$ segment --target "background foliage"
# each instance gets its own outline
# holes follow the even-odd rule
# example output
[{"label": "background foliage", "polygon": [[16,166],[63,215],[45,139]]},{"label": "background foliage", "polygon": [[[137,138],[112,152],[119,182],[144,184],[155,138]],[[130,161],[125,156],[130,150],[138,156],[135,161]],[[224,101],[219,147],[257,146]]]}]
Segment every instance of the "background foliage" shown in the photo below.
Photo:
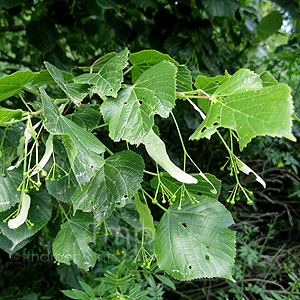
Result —
[{"label": "background foliage", "polygon": [[[1,0],[0,5],[0,77],[21,70],[39,71],[43,66],[43,61],[47,61],[58,68],[80,74],[80,67],[88,66],[98,58],[111,51],[121,52],[126,46],[133,52],[145,49],[155,49],[168,54],[181,63],[187,64],[195,78],[198,74],[216,76],[227,70],[231,73],[244,66],[258,73],[268,69],[279,82],[288,83],[293,90],[296,112],[299,112],[299,22],[300,12],[298,1],[260,1],[242,0],[210,1],[202,0],[186,1],[142,0],[120,1],[107,0],[69,1],[29,1],[19,0],[9,1]],[[254,203],[251,207],[242,202],[228,207],[233,213],[238,240],[238,256],[234,269],[236,284],[222,280],[202,280],[185,283],[174,281],[176,288],[169,282],[160,281],[158,270],[141,269],[133,260],[136,254],[134,233],[124,224],[111,220],[110,228],[118,234],[118,238],[103,236],[96,245],[99,262],[93,271],[86,273],[74,266],[54,265],[50,250],[53,237],[50,233],[58,224],[55,217],[31,244],[12,261],[2,252],[0,286],[2,299],[64,299],[60,290],[70,288],[90,290],[78,281],[78,276],[92,286],[96,286],[98,278],[108,292],[116,288],[115,282],[125,291],[133,291],[133,297],[145,289],[150,289],[152,299],[175,299],[261,299],[299,299],[299,213],[299,145],[283,140],[259,137],[245,149],[242,159],[264,178],[268,187],[263,190],[254,182],[253,177],[245,176],[242,183],[254,191]],[[200,147],[190,140],[186,145],[192,157],[197,157],[196,163],[223,180],[221,196],[225,204],[234,181],[219,169],[226,161],[226,155],[216,138],[209,143],[204,141]],[[181,150],[172,142],[178,139],[172,118],[158,119],[156,121],[161,130],[172,160],[181,165]],[[179,103],[176,108],[176,116],[179,124],[184,124],[182,134],[186,140],[200,124],[194,111]],[[8,108],[22,108],[17,99],[12,98],[7,104]],[[10,133],[12,142],[17,141],[16,131]],[[294,134],[299,138],[299,130],[295,125]],[[25,98],[30,100],[31,94],[25,93]],[[145,249],[144,255],[150,260]]]}]

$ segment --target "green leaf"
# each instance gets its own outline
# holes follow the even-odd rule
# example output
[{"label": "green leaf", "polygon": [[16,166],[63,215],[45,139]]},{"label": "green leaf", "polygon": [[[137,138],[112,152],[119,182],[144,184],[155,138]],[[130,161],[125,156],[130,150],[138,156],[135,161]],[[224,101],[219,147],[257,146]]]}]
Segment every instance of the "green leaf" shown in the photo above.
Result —
[{"label": "green leaf", "polygon": [[[31,199],[31,204],[27,218],[35,225],[29,230],[25,223],[16,229],[9,229],[7,223],[0,222],[0,229],[3,234],[11,241],[13,245],[11,249],[12,251],[18,245],[25,240],[32,236],[47,224],[51,217],[51,212],[52,208],[51,203],[51,199],[48,193],[44,190],[37,192],[33,191],[30,195]],[[6,218],[16,209],[14,208],[7,211],[0,213],[0,221]]]},{"label": "green leaf", "polygon": [[111,0],[96,0],[97,5],[103,8],[108,9],[112,9],[119,10],[119,8],[117,4],[116,5],[115,1]]},{"label": "green leaf", "polygon": [[85,104],[84,106],[80,106],[75,112],[70,115],[67,115],[68,118],[82,128],[88,131],[90,131],[94,129],[99,124],[101,117],[99,106],[100,105],[91,105]]},{"label": "green leaf", "polygon": [[230,95],[244,91],[254,90],[258,90],[262,88],[262,84],[260,79],[258,75],[251,71],[246,69],[240,69],[235,73],[222,82],[222,83],[215,91],[213,95],[219,95],[226,96]]},{"label": "green leaf", "polygon": [[[31,86],[35,85],[52,84],[56,82],[50,74],[48,70],[41,70],[40,72],[36,73],[35,72],[35,76],[31,83]],[[73,82],[74,76],[72,74],[65,71],[60,71],[63,76],[65,81],[68,82]]]},{"label": "green leaf", "polygon": [[122,204],[123,201],[126,201],[131,198],[138,189],[143,177],[144,163],[141,156],[131,151],[123,151],[115,154],[106,159],[103,166],[90,181],[82,187],[78,187],[71,198],[75,209],[79,209],[88,212],[94,211],[98,223],[100,223],[108,217],[113,211],[118,203]]},{"label": "green leaf", "polygon": [[121,91],[116,99],[109,99],[102,104],[101,111],[104,117],[105,121],[109,123],[110,137],[115,141],[126,140],[133,144],[139,144],[145,135],[149,133],[154,123],[154,115],[158,113],[161,117],[166,118],[175,105],[175,82],[176,68],[171,62],[163,61],[145,71],[137,80],[133,86]]},{"label": "green leaf", "polygon": [[153,222],[153,218],[150,210],[147,203],[143,197],[141,200],[138,193],[136,193],[134,197],[135,203],[136,208],[140,216],[140,222],[143,228],[152,239],[154,239],[155,233],[155,228]]},{"label": "green leaf", "polygon": [[212,188],[211,184],[200,175],[198,174],[192,174],[194,178],[198,179],[198,183],[194,184],[187,184],[181,183],[174,179],[167,173],[161,173],[159,177],[157,176],[152,179],[150,183],[155,190],[158,187],[160,192],[162,192],[161,186],[158,186],[159,182],[160,181],[164,186],[168,188],[171,193],[176,195],[176,199],[179,200],[181,196],[181,191],[179,187],[184,186],[188,192],[194,196],[204,196],[212,199],[213,200],[217,201],[220,194],[221,186],[221,181],[217,179],[214,175],[207,173],[204,174],[216,189],[217,193],[212,193]]},{"label": "green leaf", "polygon": [[264,87],[271,86],[279,84],[279,82],[272,76],[270,72],[266,71],[263,72],[259,75],[261,80],[262,80],[262,83]]},{"label": "green leaf", "polygon": [[5,211],[9,209],[17,203],[19,202],[21,193],[16,191],[18,190],[17,189],[21,183],[23,179],[23,176],[22,171],[18,170],[13,170],[9,171],[6,171],[6,177],[0,176],[0,212]]},{"label": "green leaf", "polygon": [[231,272],[234,263],[235,251],[235,233],[227,228],[233,223],[231,215],[222,204],[207,197],[203,196],[196,196],[199,204],[190,205],[189,201],[183,201],[182,210],[177,210],[178,203],[174,203],[163,216],[158,225],[154,241],[155,251],[159,267],[166,271],[170,275],[179,280],[190,280],[198,278],[224,277],[233,280]]},{"label": "green leaf", "polygon": [[56,260],[60,262],[68,264],[71,260],[79,267],[87,271],[90,269],[88,268],[95,265],[97,258],[97,254],[90,249],[89,245],[93,240],[93,234],[89,228],[90,224],[93,224],[93,218],[90,216],[81,212],[76,214],[76,215],[63,224],[61,229],[58,233],[53,243],[53,254]]},{"label": "green leaf", "polygon": [[[223,81],[215,91],[211,99],[211,103],[206,118],[190,138],[192,139],[209,138],[214,134],[219,127],[223,127],[235,130],[237,134],[240,148],[241,151],[254,137],[268,135],[272,137],[285,137],[295,142],[295,138],[292,133],[292,123],[293,105],[289,87],[284,84],[276,84],[273,80],[271,85],[266,82],[270,80],[270,76],[262,75],[262,79],[257,76],[251,75],[253,73],[244,69],[237,72],[239,76],[234,75]],[[239,83],[239,78],[241,78],[241,82]]]},{"label": "green leaf", "polygon": [[283,17],[281,13],[277,11],[272,11],[267,15],[262,18],[258,25],[258,28],[262,33],[265,38],[273,34],[277,33],[280,28],[281,28],[283,20]]},{"label": "green leaf", "polygon": [[235,13],[239,6],[238,2],[237,2],[233,0],[202,0],[203,4],[205,8],[212,16],[225,17],[233,17]]},{"label": "green leaf", "polygon": [[168,286],[174,290],[176,290],[176,288],[172,280],[166,276],[157,274],[154,274],[154,276],[164,284]]},{"label": "green leaf", "polygon": [[0,107],[0,126],[7,125],[7,121],[20,120],[22,119],[22,110],[20,109],[14,110]]},{"label": "green leaf", "polygon": [[[13,246],[13,242],[7,238],[7,237],[2,234],[0,234],[0,248],[10,255],[11,257],[13,253],[14,253],[21,249],[30,242],[31,242],[33,238],[32,237],[22,241],[14,247]],[[15,260],[17,260],[21,257],[17,256],[13,256],[14,261]]]},{"label": "green leaf", "polygon": [[66,83],[62,71],[61,71],[53,65],[48,62],[45,62],[45,65],[50,74],[54,80],[70,99],[73,103],[77,105],[87,96],[89,92],[88,90],[88,86],[84,84],[74,83]]},{"label": "green leaf", "polygon": [[86,283],[80,280],[79,281],[79,282],[81,286],[85,292],[90,298],[95,298],[95,293],[92,287]]},{"label": "green leaf", "polygon": [[[108,96],[117,97],[117,93],[121,87],[121,84],[123,80],[123,69],[127,66],[128,62],[128,57],[129,53],[128,49],[124,49],[123,51],[118,54],[115,54],[112,58],[110,54],[108,61],[102,58],[100,65],[97,61],[95,63],[99,69],[98,73],[91,73],[83,74],[75,78],[74,79],[75,83],[88,84],[92,85],[91,90],[93,93],[97,93],[101,98]],[[94,67],[92,65],[91,69]]]},{"label": "green leaf", "polygon": [[14,7],[18,6],[24,3],[27,0],[0,0],[0,8],[3,8],[10,9]]},{"label": "green leaf", "polygon": [[59,114],[58,109],[43,89],[41,89],[45,120],[44,125],[47,130],[52,134],[61,135],[64,139],[65,146],[68,154],[69,160],[75,174],[76,179],[79,183],[83,183],[87,182],[95,175],[95,171],[103,166],[103,158],[99,155],[105,151],[104,145],[91,133],[83,129],[67,118]]},{"label": "green leaf", "polygon": [[18,71],[10,75],[5,76],[1,78],[0,79],[0,101],[6,100],[7,99],[13,96],[18,93],[21,89],[23,89],[25,85],[34,79],[35,75],[33,72],[29,71]]},{"label": "green leaf", "polygon": [[141,74],[156,64],[162,61],[168,61],[172,63],[176,66],[177,70],[176,79],[176,91],[180,92],[192,90],[192,78],[190,72],[186,66],[180,64],[173,59],[167,54],[163,54],[155,50],[142,50],[142,51],[134,53],[130,55],[129,59],[133,66],[131,70],[132,74],[132,81],[135,82]]}]

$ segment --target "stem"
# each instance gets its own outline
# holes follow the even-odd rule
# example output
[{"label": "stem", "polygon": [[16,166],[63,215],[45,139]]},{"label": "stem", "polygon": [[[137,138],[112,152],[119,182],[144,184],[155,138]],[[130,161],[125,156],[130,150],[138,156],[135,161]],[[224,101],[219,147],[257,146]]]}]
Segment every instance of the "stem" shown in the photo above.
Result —
[{"label": "stem", "polygon": [[129,73],[133,67],[132,65],[131,67],[126,70],[123,74],[124,77],[127,73]]},{"label": "stem", "polygon": [[144,169],[144,173],[155,176],[157,176],[157,173],[152,172],[145,170]]},{"label": "stem", "polygon": [[3,159],[3,171],[2,176],[5,176],[5,167],[6,165],[4,151],[3,146],[7,131],[9,126],[6,126],[4,131],[3,136],[1,143],[0,149],[2,153]]},{"label": "stem", "polygon": [[29,107],[24,98],[22,94],[20,93],[19,95],[23,103],[29,111],[31,113],[32,113],[32,109]]},{"label": "stem", "polygon": [[160,207],[160,208],[166,212],[168,211],[168,210],[152,198],[152,196],[147,193],[143,188],[141,188],[141,192],[145,194],[153,203],[154,200],[154,204],[155,204]]},{"label": "stem", "polygon": [[67,215],[62,205],[61,206],[61,202],[57,199],[59,206],[62,212],[68,221],[70,220]]}]

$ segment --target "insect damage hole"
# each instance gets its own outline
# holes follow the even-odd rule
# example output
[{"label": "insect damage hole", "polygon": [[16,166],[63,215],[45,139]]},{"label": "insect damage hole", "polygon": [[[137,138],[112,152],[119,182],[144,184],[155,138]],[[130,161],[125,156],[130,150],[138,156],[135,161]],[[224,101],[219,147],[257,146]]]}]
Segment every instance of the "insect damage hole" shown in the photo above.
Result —
[{"label": "insect damage hole", "polygon": [[188,225],[184,222],[183,221],[182,225],[185,229],[187,226]]},{"label": "insect damage hole", "polygon": [[205,260],[209,261],[210,260],[210,256],[208,255],[206,255],[205,258]]},{"label": "insect damage hole", "polygon": [[192,266],[190,264],[188,268],[191,270],[192,268]]}]

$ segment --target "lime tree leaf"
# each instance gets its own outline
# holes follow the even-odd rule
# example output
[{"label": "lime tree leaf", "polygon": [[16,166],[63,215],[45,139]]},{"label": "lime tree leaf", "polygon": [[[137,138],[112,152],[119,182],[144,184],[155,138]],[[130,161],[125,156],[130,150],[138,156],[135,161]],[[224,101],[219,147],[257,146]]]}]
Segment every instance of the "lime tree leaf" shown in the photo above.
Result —
[{"label": "lime tree leaf", "polygon": [[196,196],[199,204],[191,205],[189,201],[184,201],[181,210],[177,210],[179,203],[174,203],[165,213],[161,219],[157,228],[154,243],[155,251],[159,267],[166,271],[170,275],[179,280],[191,280],[199,278],[224,277],[233,280],[231,272],[234,263],[235,251],[235,233],[227,228],[234,223],[231,215],[222,204],[207,197],[203,196]]},{"label": "lime tree leaf", "polygon": [[105,120],[109,125],[110,137],[115,141],[126,140],[132,144],[139,144],[144,136],[148,134],[154,123],[154,115],[158,113],[161,117],[166,118],[175,105],[175,82],[176,68],[171,62],[163,61],[145,71],[137,80],[133,86],[121,91],[116,99],[109,99],[104,102],[100,108]]},{"label": "lime tree leaf", "polygon": [[[7,171],[5,172],[6,176],[0,176],[0,212],[6,211],[19,202],[21,194],[21,193],[17,191],[17,189],[21,183],[23,179],[23,176],[22,171],[16,169],[16,170]],[[0,223],[2,219],[0,217]]]},{"label": "lime tree leaf", "polygon": [[[18,122],[13,124],[6,128],[0,128],[0,140],[3,140],[2,156],[6,158],[5,159],[7,165],[11,165],[13,161],[22,156],[20,152],[21,151],[16,150],[20,147],[20,144],[22,145],[22,142],[20,143],[20,139],[24,139],[25,124],[21,122]],[[5,132],[5,137],[4,135]]]},{"label": "lime tree leaf", "polygon": [[262,84],[260,79],[258,75],[251,71],[247,69],[240,69],[235,73],[222,82],[222,83],[215,91],[213,95],[220,95],[225,96],[230,95],[244,91],[254,90],[258,90],[262,88]]},{"label": "lime tree leaf", "polygon": [[141,156],[131,151],[123,151],[115,154],[106,159],[104,165],[88,183],[82,187],[77,187],[72,197],[72,200],[75,210],[79,209],[86,212],[94,211],[98,223],[100,223],[108,217],[109,217],[117,205],[131,198],[138,189],[143,177],[144,163]]},{"label": "lime tree leaf", "polygon": [[283,17],[281,13],[277,11],[272,11],[267,15],[262,18],[258,25],[258,30],[264,35],[262,36],[266,38],[269,36],[278,32],[279,29],[281,28],[283,20]]},{"label": "lime tree leaf", "polygon": [[89,228],[90,225],[93,224],[93,218],[89,215],[80,212],[63,224],[55,239],[53,243],[53,254],[55,259],[59,262],[68,264],[71,260],[79,267],[87,271],[90,269],[88,268],[95,265],[97,258],[97,254],[90,249],[89,245],[93,240],[93,236],[92,232]]},{"label": "lime tree leaf", "polygon": [[[10,229],[6,223],[0,222],[0,229],[3,234],[12,242],[12,246],[11,250],[14,250],[15,247],[25,240],[32,236],[47,224],[51,217],[52,206],[51,205],[51,199],[48,193],[44,190],[30,193],[31,200],[31,204],[28,215],[27,219],[34,223],[34,225],[30,231],[25,223],[16,229]],[[17,208],[15,207],[7,211],[0,213],[0,220],[7,218]]]},{"label": "lime tree leaf", "polygon": [[[31,83],[31,86],[35,85],[52,84],[56,83],[52,76],[50,74],[48,70],[44,70],[39,71],[41,72],[35,73],[35,76]],[[65,82],[73,82],[74,75],[65,71],[60,71],[64,78]]]},{"label": "lime tree leaf", "polygon": [[[14,247],[12,241],[2,234],[0,234],[0,249],[4,250],[5,252],[9,254],[9,256],[13,256],[11,255],[16,252],[22,248],[30,242],[31,242],[33,238],[32,237],[28,239],[24,240],[18,244]],[[17,260],[21,258],[19,255],[16,255],[12,257],[13,260]]]},{"label": "lime tree leaf", "polygon": [[131,70],[132,74],[132,81],[135,82],[141,74],[147,70],[152,66],[162,61],[168,61],[172,63],[176,66],[177,70],[176,79],[176,91],[179,92],[188,91],[192,90],[192,78],[190,72],[186,66],[180,64],[173,59],[167,54],[163,54],[155,50],[142,50],[142,51],[134,53],[130,55],[129,59],[133,66]]},{"label": "lime tree leaf", "polygon": [[[153,178],[150,183],[153,188],[156,189],[158,188],[161,193],[163,189],[162,186],[166,187],[171,193],[176,195],[176,199],[179,200],[182,192],[180,188],[184,186],[188,192],[194,196],[204,196],[212,199],[213,200],[217,201],[220,194],[221,185],[221,181],[217,179],[214,175],[207,173],[204,174],[212,184],[211,184],[200,175],[198,174],[190,174],[199,181],[195,184],[189,184],[181,183],[174,179],[167,173],[161,173],[160,175]],[[218,193],[211,193],[212,185],[213,185]]]},{"label": "lime tree leaf", "polygon": [[212,16],[223,17],[233,17],[235,13],[239,6],[238,2],[234,0],[203,0],[202,2],[205,8]]},{"label": "lime tree leaf", "polygon": [[[195,83],[195,87],[200,90],[200,95],[205,96],[206,96],[203,92],[204,90],[207,94],[211,95],[214,94],[215,90],[221,85],[223,81],[227,80],[230,76],[227,71],[225,71],[225,75],[221,76],[212,77],[200,76],[197,77]],[[207,114],[210,108],[212,102],[211,99],[203,98],[202,98],[198,100],[198,105],[202,111],[206,114]]]},{"label": "lime tree leaf", "polygon": [[85,104],[84,106],[80,106],[75,112],[70,115],[65,116],[82,128],[88,131],[90,131],[97,127],[100,121],[101,117],[100,110],[100,106],[98,105],[91,105]]},{"label": "lime tree leaf", "polygon": [[7,121],[14,120],[21,120],[22,118],[22,110],[20,109],[14,110],[0,107],[0,126],[6,125],[7,123]]},{"label": "lime tree leaf", "polygon": [[123,80],[123,69],[127,66],[128,62],[128,57],[129,53],[128,49],[125,49],[117,55],[116,53],[113,57],[110,55],[108,60],[104,59],[101,60],[101,63],[96,61],[95,63],[99,70],[97,73],[89,73],[80,75],[74,78],[75,83],[87,84],[92,85],[91,90],[93,93],[97,93],[101,97],[110,96],[117,97],[117,93],[121,87],[121,84]]},{"label": "lime tree leaf", "polygon": [[270,72],[266,71],[263,72],[259,75],[261,80],[262,80],[262,83],[264,87],[276,85],[278,84],[278,81],[272,76]]},{"label": "lime tree leaf", "polygon": [[135,204],[137,210],[140,216],[140,222],[143,228],[148,234],[152,239],[154,239],[155,233],[155,228],[153,222],[153,218],[151,212],[145,199],[143,197],[142,200],[137,192],[134,196]]},{"label": "lime tree leaf", "polygon": [[11,97],[18,93],[21,89],[23,89],[25,85],[34,79],[35,75],[36,74],[30,71],[18,71],[10,75],[5,76],[1,78],[0,79],[0,101],[2,101]]},{"label": "lime tree leaf", "polygon": [[70,99],[74,104],[79,105],[80,102],[87,96],[89,92],[88,90],[88,86],[84,84],[74,83],[66,83],[65,79],[63,75],[62,71],[61,71],[53,65],[48,62],[45,62],[45,65],[50,74],[54,80]]},{"label": "lime tree leaf", "polygon": [[69,160],[75,174],[76,179],[80,184],[88,181],[95,175],[95,171],[103,165],[104,159],[99,155],[105,151],[105,146],[91,133],[82,128],[67,118],[59,114],[58,109],[43,89],[41,89],[41,92],[43,104],[43,111],[46,119],[44,123],[45,128],[51,133],[57,135],[62,135],[69,159]]},{"label": "lime tree leaf", "polygon": [[[208,110],[206,118],[199,127],[192,135],[191,139],[209,138],[216,132],[217,128],[222,127],[235,130],[237,134],[240,148],[241,151],[254,137],[268,135],[272,137],[284,137],[294,141],[296,140],[291,131],[292,124],[293,105],[289,87],[284,84],[280,84],[272,80],[272,84],[268,83],[271,79],[270,76],[262,75],[262,80],[258,75],[254,76],[244,70],[240,70],[238,77],[234,78],[234,75],[223,81],[221,85],[217,88],[211,98],[211,104]],[[238,78],[242,79],[239,87],[238,83]]]}]

